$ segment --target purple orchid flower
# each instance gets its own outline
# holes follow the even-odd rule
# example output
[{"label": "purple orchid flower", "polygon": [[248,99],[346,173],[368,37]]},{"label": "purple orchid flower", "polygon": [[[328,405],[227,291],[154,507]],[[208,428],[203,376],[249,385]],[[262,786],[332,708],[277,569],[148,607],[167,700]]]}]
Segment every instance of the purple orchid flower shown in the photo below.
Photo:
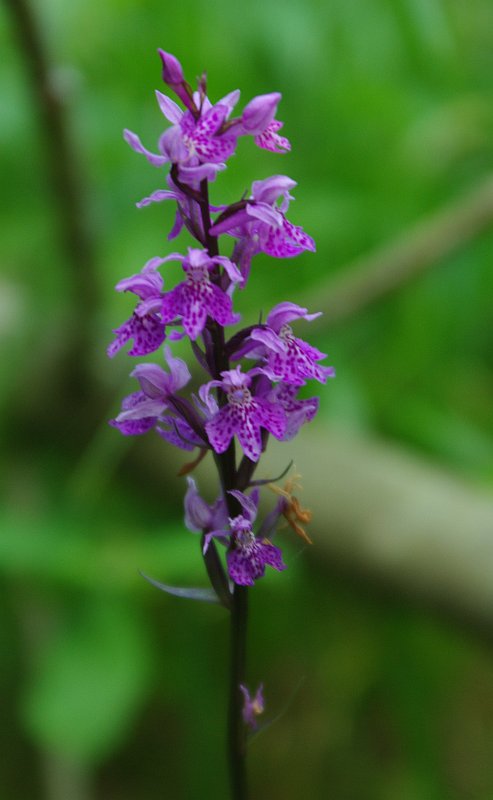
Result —
[{"label": "purple orchid flower", "polygon": [[[210,233],[215,236],[227,232],[239,239],[238,262],[245,284],[249,271],[251,258],[260,251],[277,258],[295,257],[306,250],[315,251],[315,244],[312,238],[305,233],[302,228],[288,221],[285,216],[292,198],[290,191],[297,183],[286,176],[279,175],[252,183],[252,194],[250,199],[239,204],[240,208],[229,214],[227,209],[211,227]],[[279,206],[277,202],[282,198]]]},{"label": "purple orchid flower", "polygon": [[[259,499],[259,492],[256,488],[249,497],[239,490],[232,490],[227,493],[235,498],[242,508],[242,513],[233,518],[229,518],[226,525],[209,531],[205,536],[204,553],[206,552],[212,538],[226,538],[230,541],[226,558],[229,576],[235,584],[247,586],[253,585],[256,580],[264,576],[267,564],[280,572],[286,568],[282,556],[281,550],[263,537],[255,536],[252,527],[257,515]],[[192,502],[196,504],[194,508],[196,515],[193,520],[197,523],[207,517],[203,504],[199,506],[197,498],[191,494],[189,501],[189,513]],[[279,510],[277,517],[281,514]]]},{"label": "purple orchid flower", "polygon": [[158,145],[159,154],[153,153],[144,146],[136,134],[128,130],[124,130],[124,138],[135,151],[144,155],[152,165],[161,166],[169,162],[179,165],[180,180],[186,184],[197,183],[207,177],[208,181],[214,179],[213,169],[225,169],[224,163],[235,151],[238,137],[242,135],[253,135],[257,146],[280,154],[290,149],[290,141],[276,133],[284,124],[274,118],[281,96],[278,92],[257,96],[247,104],[241,116],[228,122],[231,114],[240,97],[239,89],[231,92],[212,106],[205,93],[205,79],[199,80],[199,90],[194,93],[185,81],[181,64],[173,55],[159,49],[163,67],[163,80],[179,96],[186,108],[185,112],[170,98],[157,90],[156,95],[161,111],[171,125],[160,138]]},{"label": "purple orchid flower", "polygon": [[243,351],[248,357],[256,358],[263,357],[266,361],[265,368],[272,379],[296,386],[303,386],[308,379],[315,379],[322,383],[326,383],[327,379],[336,375],[333,367],[322,367],[316,363],[327,356],[300,338],[295,337],[289,323],[298,318],[310,321],[320,316],[321,312],[313,314],[308,314],[307,309],[290,302],[282,302],[274,307],[269,314],[264,327],[254,329],[251,333],[249,339],[250,345],[257,342],[260,346],[247,353],[248,341]]},{"label": "purple orchid flower", "polygon": [[260,684],[254,696],[252,697],[246,685],[240,684],[239,687],[244,697],[244,703],[242,713],[245,724],[253,731],[257,729],[258,727],[257,717],[263,713],[265,706],[263,694],[263,684]]},{"label": "purple orchid flower", "polygon": [[276,93],[256,96],[245,107],[241,117],[229,123],[229,131],[233,130],[241,135],[253,135],[256,146],[278,153],[283,153],[292,149],[288,138],[277,135],[277,131],[283,127],[283,123],[274,119],[278,105],[281,99],[281,94]]},{"label": "purple orchid flower", "polygon": [[169,373],[156,364],[140,364],[132,371],[131,376],[136,377],[140,385],[140,391],[135,392],[125,398],[122,403],[122,411],[116,418],[110,421],[111,425],[119,429],[123,435],[139,435],[146,432],[155,426],[169,406],[168,399],[187,384],[191,377],[188,367],[184,361],[172,356],[170,349],[166,346],[164,350],[164,356],[169,368]]},{"label": "purple orchid flower", "polygon": [[255,376],[265,374],[263,368],[256,368],[246,373],[241,373],[241,366],[235,368],[221,373],[222,381],[214,380],[201,387],[199,394],[203,402],[207,403],[211,387],[218,387],[227,394],[227,403],[215,413],[205,426],[210,443],[217,453],[222,453],[227,449],[233,436],[237,436],[245,454],[249,459],[255,462],[259,460],[262,449],[261,428],[265,428],[281,441],[285,433],[287,424],[286,415],[282,407],[271,402],[263,395],[257,394],[252,386],[252,381]]},{"label": "purple orchid flower", "polygon": [[266,540],[257,538],[253,532],[252,527],[257,515],[259,492],[252,492],[251,498],[237,490],[233,490],[229,493],[242,505],[243,513],[229,520],[229,526],[231,533],[230,547],[226,556],[228,572],[232,580],[237,584],[246,586],[253,585],[254,581],[264,576],[266,564],[277,570],[282,572],[286,567],[282,559],[281,550]]},{"label": "purple orchid flower", "polygon": [[278,104],[281,98],[280,93],[272,93],[267,95],[257,96],[245,107],[241,119],[242,132],[254,136],[254,140],[257,146],[272,152],[283,153],[291,150],[291,144],[287,138],[280,135],[276,132],[283,127],[283,122],[274,119]]},{"label": "purple orchid flower", "polygon": [[166,257],[165,261],[176,260],[181,262],[186,275],[186,281],[180,284],[163,296],[161,311],[164,323],[168,323],[181,316],[184,330],[191,340],[196,340],[205,327],[208,315],[222,326],[233,324],[239,320],[239,316],[233,313],[231,297],[211,281],[211,273],[219,265],[223,267],[228,277],[233,284],[241,282],[241,275],[235,265],[228,258],[221,256],[210,257],[206,250],[189,248],[187,257],[176,252]]},{"label": "purple orchid flower", "polygon": [[[274,119],[281,96],[278,92],[257,96],[250,101],[244,109],[241,117],[229,123],[228,127],[230,131],[235,127],[240,127],[239,133],[254,135],[257,146],[277,152],[283,152],[291,149],[289,141],[284,137],[280,137],[276,133],[284,124]],[[199,84],[199,92],[194,94],[185,80],[181,64],[175,56],[158,48],[163,67],[163,80],[177,95],[194,116],[198,116],[205,101],[210,106],[205,94],[205,82],[204,75]]]},{"label": "purple orchid flower", "polygon": [[156,96],[162,113],[172,125],[161,136],[158,145],[160,154],[152,153],[144,147],[137,135],[128,130],[124,130],[124,138],[135,151],[144,155],[151,164],[158,166],[168,163],[178,164],[180,168],[180,177],[183,182],[199,181],[206,177],[209,181],[217,170],[226,168],[222,162],[232,155],[236,147],[237,139],[236,134],[219,132],[239,98],[239,90],[229,94],[213,106],[205,98],[198,120],[190,110],[184,111],[173,101],[158,90]]},{"label": "purple orchid flower", "polygon": [[188,530],[192,532],[200,533],[222,529],[226,526],[228,520],[226,506],[223,496],[219,498],[210,506],[199,494],[195,480],[191,476],[187,477],[188,488],[184,499],[185,515],[185,524]]},{"label": "purple orchid flower", "polygon": [[118,328],[113,330],[116,338],[107,349],[108,356],[113,357],[131,338],[135,341],[128,354],[132,356],[142,356],[154,351],[160,347],[165,338],[165,325],[160,315],[163,293],[162,294],[163,280],[156,268],[164,262],[158,256],[148,261],[140,273],[120,281],[115,287],[118,292],[130,291],[138,296],[142,302],[136,308],[131,318]]}]

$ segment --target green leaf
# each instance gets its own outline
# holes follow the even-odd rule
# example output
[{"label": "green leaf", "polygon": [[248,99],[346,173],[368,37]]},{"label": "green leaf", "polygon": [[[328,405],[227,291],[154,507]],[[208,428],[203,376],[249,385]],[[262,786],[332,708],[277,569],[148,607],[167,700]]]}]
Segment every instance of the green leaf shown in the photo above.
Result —
[{"label": "green leaf", "polygon": [[198,588],[176,587],[162,583],[148,576],[141,572],[142,577],[152,585],[158,589],[174,596],[203,602],[214,603],[219,603],[219,597],[213,589],[205,588]]}]

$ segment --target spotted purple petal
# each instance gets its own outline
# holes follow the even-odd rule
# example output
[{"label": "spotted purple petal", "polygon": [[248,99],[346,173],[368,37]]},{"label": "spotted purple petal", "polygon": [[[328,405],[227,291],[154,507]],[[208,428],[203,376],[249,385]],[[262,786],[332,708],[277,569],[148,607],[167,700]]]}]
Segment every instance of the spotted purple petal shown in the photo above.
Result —
[{"label": "spotted purple petal", "polygon": [[256,418],[259,424],[267,430],[278,439],[282,439],[284,435],[286,427],[286,416],[282,408],[271,403],[264,399],[257,398],[255,402],[257,407],[256,412]]},{"label": "spotted purple petal", "polygon": [[200,158],[207,161],[218,162],[222,162],[228,159],[235,151],[237,143],[237,138],[232,134],[225,133],[219,136],[209,138],[205,138],[196,139],[195,144],[195,148]]},{"label": "spotted purple petal", "polygon": [[291,150],[291,143],[286,137],[280,136],[277,132],[283,125],[283,123],[275,119],[264,131],[255,136],[254,141],[260,148],[268,150],[272,152],[280,153],[284,153]]},{"label": "spotted purple petal", "polygon": [[215,134],[223,123],[229,111],[228,106],[218,103],[207,111],[196,124],[194,132],[194,139],[196,143],[203,140],[206,140]]},{"label": "spotted purple petal", "polygon": [[284,218],[283,224],[283,228],[286,236],[292,241],[296,243],[304,250],[315,252],[316,248],[314,240],[307,234],[303,230],[300,226],[296,226]]},{"label": "spotted purple petal", "polygon": [[269,543],[264,543],[254,539],[254,542],[248,546],[244,547],[240,546],[235,549],[231,549],[227,555],[227,561],[228,571],[231,578],[236,584],[250,586],[254,584],[254,581],[264,576],[265,572],[265,566],[269,565],[279,571],[285,570],[286,566],[283,561],[280,549]]},{"label": "spotted purple petal", "polygon": [[108,346],[107,353],[109,357],[114,357],[119,350],[126,344],[126,342],[133,339],[134,343],[132,347],[127,354],[131,356],[141,356],[146,355],[158,349],[165,339],[165,328],[162,320],[156,314],[149,314],[142,317],[134,313],[131,318],[124,323],[119,328],[112,330],[116,337],[115,341]]},{"label": "spotted purple petal", "polygon": [[222,453],[227,449],[234,434],[237,426],[237,419],[232,408],[226,405],[225,407],[217,411],[214,417],[206,423],[206,431],[210,442],[216,453]]}]

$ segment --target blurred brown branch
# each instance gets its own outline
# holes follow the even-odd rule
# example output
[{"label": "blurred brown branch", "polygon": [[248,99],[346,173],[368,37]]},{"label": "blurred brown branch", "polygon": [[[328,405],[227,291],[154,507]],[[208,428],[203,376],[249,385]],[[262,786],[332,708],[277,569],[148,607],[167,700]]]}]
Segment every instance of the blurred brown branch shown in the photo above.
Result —
[{"label": "blurred brown branch", "polygon": [[394,241],[386,245],[371,255],[362,257],[341,270],[340,274],[326,280],[307,292],[299,301],[301,305],[323,311],[325,315],[312,323],[311,329],[324,330],[345,322],[357,313],[373,304],[435,266],[485,231],[493,227],[493,176],[489,176],[469,193],[402,234]]},{"label": "blurred brown branch", "polygon": [[30,83],[32,96],[39,121],[40,134],[43,138],[47,177],[55,205],[60,243],[65,255],[71,278],[71,310],[67,336],[64,370],[66,385],[73,392],[78,392],[90,373],[87,367],[88,343],[91,333],[90,321],[97,295],[94,244],[87,220],[86,198],[87,194],[81,175],[80,158],[69,131],[62,95],[56,84],[55,76],[36,16],[28,0],[5,0],[11,15],[20,51]]},{"label": "blurred brown branch", "polygon": [[[281,451],[285,458],[293,458],[303,477],[302,503],[314,511],[310,534],[316,544],[305,554],[326,561],[328,567],[370,582],[378,589],[390,590],[477,632],[489,640],[493,639],[493,500],[490,493],[468,484],[402,449],[373,437],[328,430],[322,435],[320,429],[306,431],[289,446],[289,454],[272,442],[263,460],[261,477],[279,469]],[[208,480],[206,471],[200,479]]]}]

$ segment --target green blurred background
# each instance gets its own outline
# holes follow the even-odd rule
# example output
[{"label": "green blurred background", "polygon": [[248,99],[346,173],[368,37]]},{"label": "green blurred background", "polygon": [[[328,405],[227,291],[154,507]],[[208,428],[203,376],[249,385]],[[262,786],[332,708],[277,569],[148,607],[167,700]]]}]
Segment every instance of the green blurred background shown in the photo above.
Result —
[{"label": "green blurred background", "polygon": [[[365,536],[390,497],[364,494],[373,459],[361,463],[359,442],[383,454],[388,445],[413,464],[434,498],[434,481],[457,480],[474,521],[478,502],[490,521],[493,442],[491,328],[493,201],[485,189],[493,168],[493,4],[488,0],[255,0],[247,4],[192,0],[170,5],[154,0],[40,0],[33,5],[35,29],[49,60],[51,91],[61,101],[69,152],[57,152],[58,135],[37,101],[41,74],[19,32],[20,1],[10,0],[0,8],[0,123],[1,157],[0,321],[2,434],[0,540],[1,800],[135,800],[227,797],[223,725],[227,676],[227,619],[222,610],[163,596],[139,578],[138,569],[170,584],[205,584],[197,540],[181,525],[183,484],[175,475],[186,458],[153,437],[128,441],[106,425],[131,387],[127,355],[108,362],[104,349],[133,303],[112,291],[116,281],[139,270],[146,259],[172,250],[165,239],[175,213],[169,203],[137,211],[133,203],[164,184],[164,177],[127,147],[120,132],[128,126],[151,150],[164,125],[152,92],[161,87],[157,46],[177,54],[191,82],[206,68],[212,100],[239,86],[243,103],[258,93],[281,91],[280,113],[293,153],[276,157],[242,140],[229,169],[212,187],[214,202],[234,202],[254,180],[283,172],[299,182],[289,217],[316,238],[318,251],[285,263],[258,257],[249,292],[238,300],[246,321],[283,299],[319,298],[328,320],[314,328],[314,340],[337,368],[338,378],[321,391],[321,413],[297,444],[276,451],[278,473],[292,457],[305,477],[303,503],[318,508],[310,552],[284,533],[289,571],[267,576],[252,592],[249,669],[251,687],[264,680],[269,720],[285,712],[250,745],[252,798],[364,800],[490,800],[493,796],[493,598],[486,596],[482,613],[475,614],[459,592],[445,599],[419,589],[419,566],[410,564],[405,584],[392,574],[392,559],[365,568]],[[363,478],[355,490],[350,448],[338,514],[310,480],[310,470],[330,475],[330,456],[348,437]],[[331,557],[331,541],[358,503],[364,511],[357,567],[350,552],[340,562]],[[372,300],[383,247],[399,237],[393,286],[380,300]],[[487,595],[492,530],[483,522],[484,545],[471,555],[485,568]],[[425,556],[439,576],[448,558],[447,536]],[[404,257],[427,266],[409,282],[400,276],[397,262]],[[365,288],[360,302],[347,282],[356,260]],[[454,547],[470,559],[466,541],[479,531],[466,523]],[[64,197],[63,169],[74,169],[75,203]],[[416,240],[416,224],[429,225],[438,249]],[[437,518],[446,532],[448,507],[437,499]],[[441,229],[432,227],[452,202],[456,210]],[[382,526],[381,554],[396,534]],[[337,297],[349,298],[349,310],[338,318]],[[394,474],[413,496],[413,482]]]}]

